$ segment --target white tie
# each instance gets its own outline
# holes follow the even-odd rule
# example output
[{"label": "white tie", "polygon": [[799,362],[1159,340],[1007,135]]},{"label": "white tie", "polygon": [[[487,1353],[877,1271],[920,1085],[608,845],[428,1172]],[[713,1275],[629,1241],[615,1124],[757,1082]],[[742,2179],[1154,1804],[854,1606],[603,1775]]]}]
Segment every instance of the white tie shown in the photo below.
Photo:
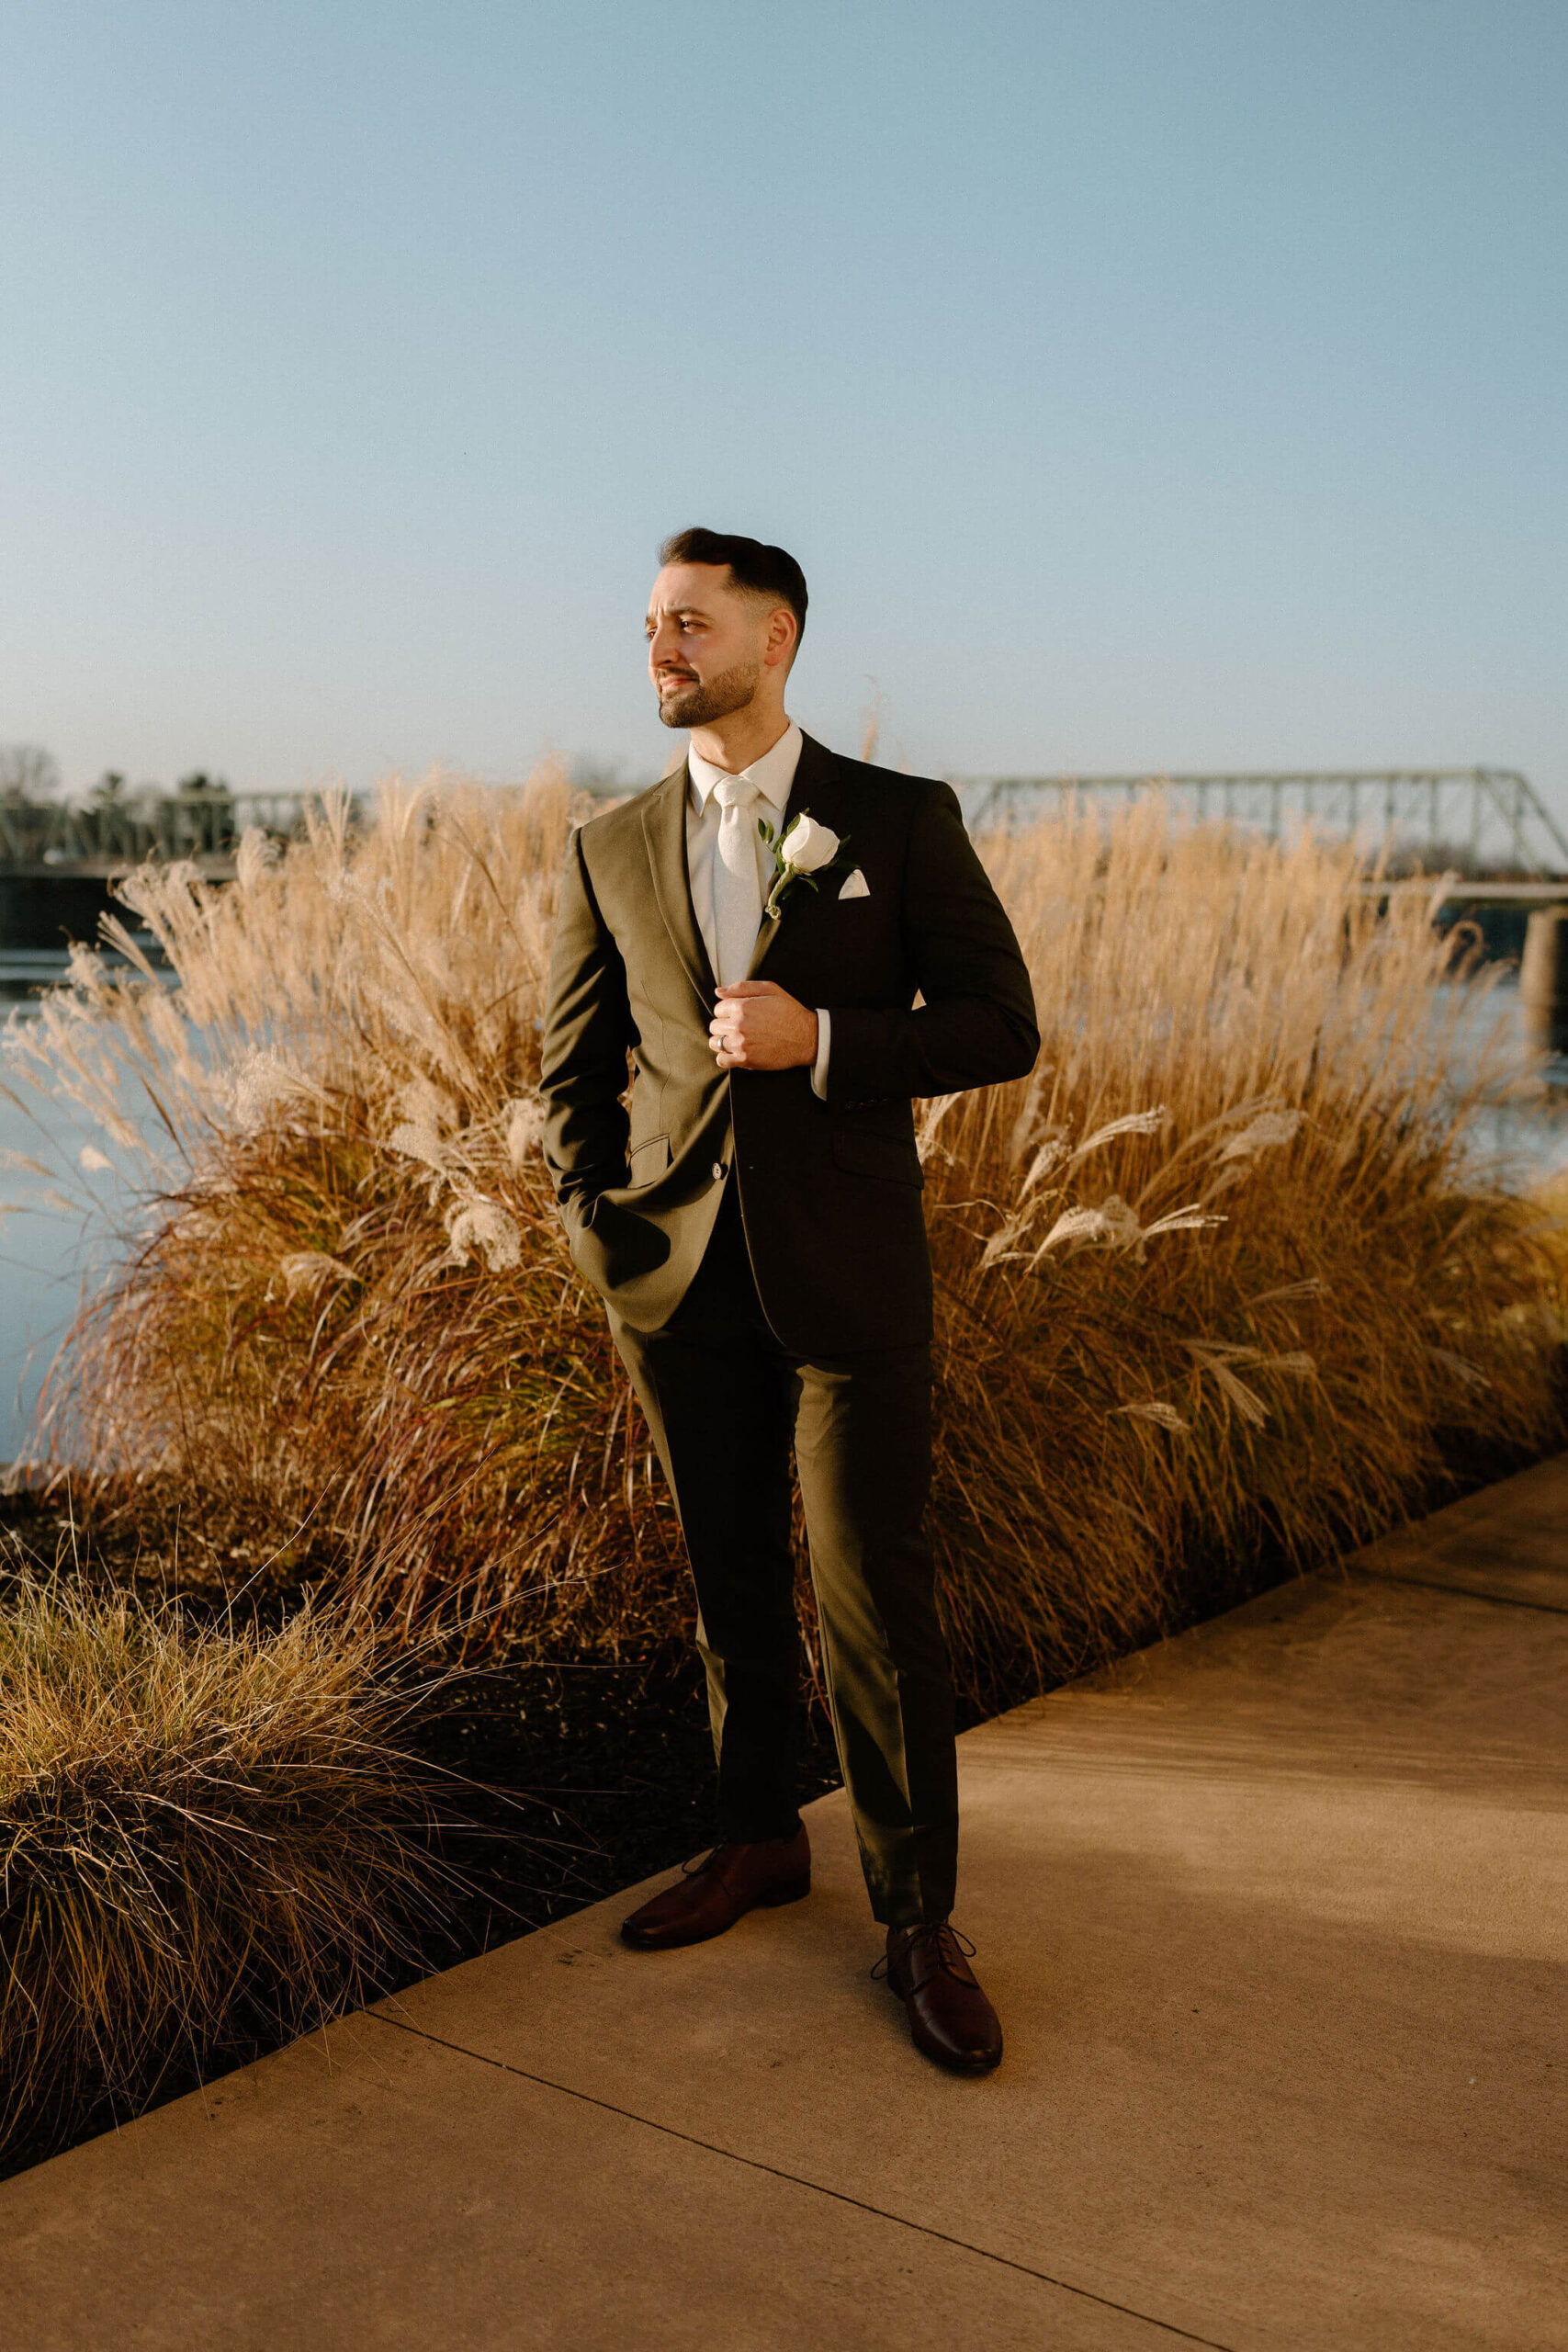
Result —
[{"label": "white tie", "polygon": [[712,876],[716,978],[723,985],[744,979],[752,956],[761,916],[761,898],[753,810],[761,793],[757,785],[744,778],[723,776],[713,788],[721,814]]}]

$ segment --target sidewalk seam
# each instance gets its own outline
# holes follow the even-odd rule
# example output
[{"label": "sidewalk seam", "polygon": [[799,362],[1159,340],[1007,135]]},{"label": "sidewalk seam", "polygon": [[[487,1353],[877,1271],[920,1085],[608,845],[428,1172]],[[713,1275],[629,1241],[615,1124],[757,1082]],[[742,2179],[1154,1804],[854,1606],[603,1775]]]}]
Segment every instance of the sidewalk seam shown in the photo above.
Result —
[{"label": "sidewalk seam", "polygon": [[855,2197],[619,2106],[595,2095],[449,2041],[378,2010],[364,2010],[359,2016],[470,2060],[582,2102],[708,2153],[782,2180],[1040,2281],[1055,2289],[1161,2330],[1210,2352],[1235,2352],[1234,2348],[1028,2265]]},{"label": "sidewalk seam", "polygon": [[1506,1607],[1522,1609],[1547,1614],[1568,1614],[1568,1608],[1547,1601],[1538,1601],[1517,1596],[1484,1591],[1467,1586],[1383,1570],[1363,1569],[1356,1573],[1374,1583],[1397,1584],[1423,1590],[1446,1593],[1457,1598],[1474,1599]]}]

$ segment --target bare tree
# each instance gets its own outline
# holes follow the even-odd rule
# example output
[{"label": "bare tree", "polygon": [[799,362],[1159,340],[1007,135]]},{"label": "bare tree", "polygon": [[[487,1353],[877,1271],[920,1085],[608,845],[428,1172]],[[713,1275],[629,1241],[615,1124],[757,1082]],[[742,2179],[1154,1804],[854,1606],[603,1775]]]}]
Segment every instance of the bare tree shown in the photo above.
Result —
[{"label": "bare tree", "polygon": [[58,764],[53,756],[41,746],[31,744],[0,745],[0,801],[13,807],[37,804],[48,800],[59,791],[61,779]]}]

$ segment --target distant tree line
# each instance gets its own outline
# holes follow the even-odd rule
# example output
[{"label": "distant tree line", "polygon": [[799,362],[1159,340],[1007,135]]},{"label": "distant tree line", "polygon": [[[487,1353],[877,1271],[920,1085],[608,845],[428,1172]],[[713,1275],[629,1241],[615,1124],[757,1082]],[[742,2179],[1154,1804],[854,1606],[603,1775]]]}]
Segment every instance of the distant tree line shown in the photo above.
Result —
[{"label": "distant tree line", "polygon": [[132,786],[124,773],[109,769],[73,804],[63,795],[58,761],[42,746],[22,743],[0,746],[0,857],[16,864],[51,863],[89,856],[140,857],[155,848],[175,855],[221,853],[234,844],[233,792],[224,778],[198,769],[181,777],[172,789],[147,781]]},{"label": "distant tree line", "polygon": [[[9,808],[45,808],[58,806],[62,798],[62,780],[58,762],[46,748],[34,744],[0,744],[0,804]],[[141,800],[170,797],[170,788],[150,781],[131,786],[125,773],[107,768],[84,797],[83,806],[99,808],[130,808]],[[175,797],[209,799],[233,797],[227,780],[198,769],[180,778],[172,789]]]}]

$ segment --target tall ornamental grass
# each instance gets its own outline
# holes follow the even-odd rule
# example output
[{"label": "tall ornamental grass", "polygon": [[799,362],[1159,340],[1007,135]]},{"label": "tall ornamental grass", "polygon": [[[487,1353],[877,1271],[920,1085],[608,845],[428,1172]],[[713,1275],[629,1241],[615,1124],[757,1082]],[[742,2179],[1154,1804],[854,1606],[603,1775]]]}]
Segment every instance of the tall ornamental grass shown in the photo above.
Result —
[{"label": "tall ornamental grass", "polygon": [[125,2114],[214,2058],[244,2056],[362,2001],[386,1962],[417,1963],[419,1934],[442,1917],[445,1870],[432,1848],[430,1789],[394,1742],[406,1702],[389,1683],[368,1629],[349,1636],[308,1607],[276,1632],[191,1623],[177,1606],[96,1593],[14,1566],[0,1588],[0,2144],[63,2139],[93,2115]]},{"label": "tall ornamental grass", "polygon": [[[1465,972],[1416,895],[1377,905],[1352,850],[1304,838],[1285,848],[1215,827],[1177,827],[1153,798],[1111,821],[1073,814],[980,844],[1029,956],[1044,1045],[1030,1080],[917,1106],[937,1285],[939,1442],[932,1519],[959,1669],[975,1696],[1029,1689],[1145,1638],[1270,1564],[1305,1565],[1380,1531],[1468,1466],[1516,1459],[1560,1440],[1564,1282],[1550,1218],[1469,1163],[1465,1136],[1476,1102],[1516,1080],[1487,977]],[[556,884],[574,805],[547,773],[520,793],[390,786],[363,834],[330,808],[280,856],[248,838],[231,887],[144,868],[124,892],[178,975],[172,994],[118,927],[128,970],[78,952],[67,982],[8,1037],[12,1081],[69,1091],[93,1110],[141,1207],[121,1271],[82,1324],[53,1386],[45,1442],[120,1481],[172,1487],[211,1522],[286,1532],[306,1520],[349,1596],[378,1617],[567,1654],[658,1640],[688,1611],[677,1528],[596,1299],[570,1266],[539,1150],[538,1028]]]}]

